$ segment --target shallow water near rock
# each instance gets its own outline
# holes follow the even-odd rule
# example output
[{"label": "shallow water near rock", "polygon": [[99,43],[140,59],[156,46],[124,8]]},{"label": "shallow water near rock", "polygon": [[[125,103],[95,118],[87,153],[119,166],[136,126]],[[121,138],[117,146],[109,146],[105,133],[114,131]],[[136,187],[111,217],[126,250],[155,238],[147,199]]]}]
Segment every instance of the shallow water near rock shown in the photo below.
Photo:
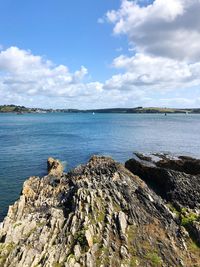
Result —
[{"label": "shallow water near rock", "polygon": [[175,154],[189,155],[200,158],[200,115],[192,115],[174,114],[166,116],[162,114],[94,114],[70,114],[54,113],[50,114],[25,114],[21,117],[14,114],[0,114],[0,222],[6,214],[8,206],[18,198],[24,180],[31,175],[38,175],[43,176],[46,172],[46,160],[50,155],[65,162],[67,161],[66,170],[70,169],[81,163],[85,163],[93,154],[99,154],[112,156],[116,160],[123,162],[132,157],[133,151],[148,152],[169,152]]}]

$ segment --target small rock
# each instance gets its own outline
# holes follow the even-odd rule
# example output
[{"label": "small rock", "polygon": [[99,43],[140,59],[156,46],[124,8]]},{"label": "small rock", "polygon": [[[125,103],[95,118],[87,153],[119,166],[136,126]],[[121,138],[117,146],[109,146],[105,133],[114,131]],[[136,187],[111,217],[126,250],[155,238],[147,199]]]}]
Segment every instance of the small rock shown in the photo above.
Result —
[{"label": "small rock", "polygon": [[62,176],[63,172],[63,167],[60,161],[51,157],[49,158],[48,158],[47,162],[47,166],[48,174],[54,176],[58,176],[56,177]]},{"label": "small rock", "polygon": [[85,236],[87,240],[89,247],[92,247],[93,245],[93,237],[91,232],[90,229],[87,229],[85,232]]},{"label": "small rock", "polygon": [[121,211],[120,211],[118,215],[118,217],[120,228],[123,234],[125,234],[127,226],[127,222],[125,213]]},{"label": "small rock", "polygon": [[122,258],[127,258],[128,257],[128,253],[127,249],[123,246],[121,246],[120,250],[120,254]]},{"label": "small rock", "polygon": [[75,245],[74,247],[74,251],[75,259],[78,261],[80,259],[81,255],[81,249],[79,245]]}]

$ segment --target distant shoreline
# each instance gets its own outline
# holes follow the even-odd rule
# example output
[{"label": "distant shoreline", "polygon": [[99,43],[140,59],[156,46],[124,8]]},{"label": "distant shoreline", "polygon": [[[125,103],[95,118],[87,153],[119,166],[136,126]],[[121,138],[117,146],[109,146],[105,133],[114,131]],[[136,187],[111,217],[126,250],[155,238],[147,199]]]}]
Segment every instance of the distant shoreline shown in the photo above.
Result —
[{"label": "distant shoreline", "polygon": [[34,108],[30,108],[22,106],[12,105],[0,105],[0,113],[15,113],[21,115],[19,114],[30,113],[95,113],[107,113],[128,114],[179,114],[200,114],[200,108],[188,108],[184,109],[172,108],[148,107],[123,108],[119,108],[97,109],[90,109],[86,110],[72,109],[52,109]]}]

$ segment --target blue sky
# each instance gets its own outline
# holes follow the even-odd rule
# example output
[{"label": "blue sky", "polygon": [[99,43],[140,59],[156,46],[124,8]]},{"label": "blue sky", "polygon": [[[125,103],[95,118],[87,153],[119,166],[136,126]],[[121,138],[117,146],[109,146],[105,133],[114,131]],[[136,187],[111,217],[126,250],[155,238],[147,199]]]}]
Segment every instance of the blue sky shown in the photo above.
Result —
[{"label": "blue sky", "polygon": [[113,73],[112,69],[109,67],[113,58],[120,54],[116,50],[122,47],[127,48],[126,37],[122,36],[113,39],[112,32],[112,25],[108,24],[101,24],[97,23],[98,18],[102,17],[109,9],[117,8],[121,5],[119,0],[103,0],[99,1],[89,0],[75,0],[71,1],[61,0],[32,0],[28,1],[22,0],[5,0],[0,2],[0,8],[1,12],[0,21],[0,43],[5,47],[16,46],[22,49],[30,49],[34,55],[42,55],[51,60],[55,63],[68,65],[72,71],[78,69],[81,65],[85,65],[91,72],[92,78],[103,81]]},{"label": "blue sky", "polygon": [[89,0],[68,1],[64,0],[28,0],[0,0],[0,104],[16,104],[32,106],[63,108],[88,108],[150,106],[198,107],[200,103],[200,54],[199,47],[200,37],[199,22],[200,2],[196,0],[157,0],[153,1],[143,0],[103,0],[99,1]]}]

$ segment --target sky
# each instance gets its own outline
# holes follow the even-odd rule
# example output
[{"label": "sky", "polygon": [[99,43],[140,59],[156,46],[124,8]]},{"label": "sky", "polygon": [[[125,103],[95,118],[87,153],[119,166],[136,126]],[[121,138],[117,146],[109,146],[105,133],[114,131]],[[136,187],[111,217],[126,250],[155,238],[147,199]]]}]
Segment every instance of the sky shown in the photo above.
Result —
[{"label": "sky", "polygon": [[99,108],[151,106],[186,108],[200,107],[200,0],[102,0],[98,1],[90,0],[39,0],[0,0],[0,104],[9,104],[24,105],[30,107],[57,108],[75,108],[80,109]]}]

